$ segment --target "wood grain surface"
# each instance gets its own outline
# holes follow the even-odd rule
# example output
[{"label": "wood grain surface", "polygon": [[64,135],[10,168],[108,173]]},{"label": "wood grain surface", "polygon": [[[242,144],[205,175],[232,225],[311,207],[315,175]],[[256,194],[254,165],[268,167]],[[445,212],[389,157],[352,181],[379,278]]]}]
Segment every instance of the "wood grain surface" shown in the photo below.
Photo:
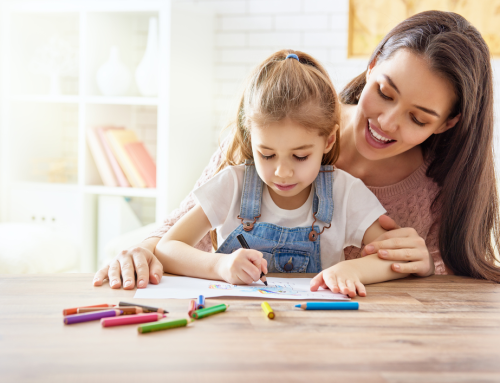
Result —
[{"label": "wood grain surface", "polygon": [[[230,307],[227,312],[194,322],[188,327],[141,335],[137,334],[137,325],[103,328],[98,321],[67,326],[63,325],[62,309],[104,303],[117,304],[121,300],[133,302],[135,291],[111,290],[108,285],[92,287],[93,274],[58,274],[54,275],[0,275],[0,382],[80,382],[103,381],[136,382],[145,381],[192,382],[391,382],[500,382],[500,284],[454,276],[434,276],[427,278],[410,278],[367,286],[368,297],[355,299],[360,303],[360,311],[304,311],[293,307],[300,301],[284,300],[268,300],[277,315],[275,320],[267,320],[260,306],[262,300],[255,298],[227,298],[207,299],[207,306],[229,302]],[[167,308],[171,319],[185,317],[188,309],[188,300],[141,300],[135,302]]]}]

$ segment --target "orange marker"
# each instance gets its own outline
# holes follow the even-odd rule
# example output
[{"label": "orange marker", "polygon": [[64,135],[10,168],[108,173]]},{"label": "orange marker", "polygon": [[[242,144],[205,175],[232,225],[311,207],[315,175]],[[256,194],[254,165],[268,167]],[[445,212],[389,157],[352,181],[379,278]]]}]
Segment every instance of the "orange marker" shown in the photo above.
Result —
[{"label": "orange marker", "polygon": [[191,300],[189,306],[188,316],[191,317],[191,314],[197,309],[197,305],[195,300]]},{"label": "orange marker", "polygon": [[[131,306],[122,307],[118,306],[113,308],[116,309],[121,310],[123,315],[143,314],[143,309],[139,307],[135,307]],[[92,312],[108,310],[108,308],[100,308],[94,307],[96,308],[78,308],[77,312],[78,314]]]},{"label": "orange marker", "polygon": [[78,307],[74,308],[66,309],[63,310],[63,315],[65,316],[70,315],[77,314],[77,312],[78,308],[84,308],[101,307],[108,308],[116,306],[117,305],[103,304],[99,304],[101,305],[87,306],[82,306]]}]

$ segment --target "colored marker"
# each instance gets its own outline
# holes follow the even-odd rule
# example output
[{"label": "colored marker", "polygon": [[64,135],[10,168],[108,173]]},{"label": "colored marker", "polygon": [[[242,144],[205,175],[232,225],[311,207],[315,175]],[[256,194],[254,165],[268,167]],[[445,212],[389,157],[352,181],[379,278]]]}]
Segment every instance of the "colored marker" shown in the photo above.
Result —
[{"label": "colored marker", "polygon": [[[139,307],[135,307],[129,306],[122,307],[118,306],[119,307],[114,307],[114,309],[117,309],[122,311],[124,316],[125,315],[141,314],[143,313],[143,309]],[[79,308],[77,311],[78,314],[83,313],[92,312],[103,311],[107,309],[105,308]]]},{"label": "colored marker", "polygon": [[194,311],[191,316],[193,318],[197,319],[201,319],[206,317],[212,315],[226,311],[226,309],[230,306],[225,304],[221,304],[219,305],[218,305],[202,309]]},{"label": "colored marker", "polygon": [[308,302],[303,304],[299,304],[295,306],[301,308],[305,310],[359,310],[359,302]]},{"label": "colored marker", "polygon": [[183,318],[185,319],[181,319],[170,321],[159,321],[155,323],[140,325],[138,328],[138,332],[142,334],[142,333],[146,333],[164,330],[174,328],[187,326],[193,319],[187,319]]},{"label": "colored marker", "polygon": [[191,317],[191,315],[197,308],[196,309],[197,304],[195,300],[190,300],[188,314],[189,317]]},{"label": "colored marker", "polygon": [[197,304],[196,305],[196,310],[202,309],[205,308],[205,299],[203,295],[199,295]]},{"label": "colored marker", "polygon": [[275,318],[275,314],[271,307],[270,306],[267,302],[262,302],[261,306],[264,311],[266,315],[269,319],[273,319]]},{"label": "colored marker", "polygon": [[163,314],[153,313],[148,314],[142,314],[134,315],[120,316],[112,318],[105,318],[101,319],[101,323],[102,327],[106,327],[119,326],[123,325],[145,323],[158,321],[167,316]]},{"label": "colored marker", "polygon": [[[250,248],[243,235],[244,234],[240,234],[236,236],[241,246],[246,249],[250,249]],[[266,286],[268,285],[267,280],[263,271],[261,271],[260,279]]]},{"label": "colored marker", "polygon": [[119,306],[134,306],[142,308],[144,313],[154,312],[163,313],[167,314],[168,312],[167,310],[160,308],[133,303],[121,302],[119,302]]},{"label": "colored marker", "polygon": [[98,304],[100,305],[86,306],[80,306],[75,308],[65,309],[63,311],[63,315],[65,316],[70,315],[77,314],[77,310],[80,308],[95,308],[93,307],[108,308],[114,307],[117,305],[103,304]]},{"label": "colored marker", "polygon": [[69,315],[64,318],[64,323],[70,325],[68,324],[72,324],[84,322],[97,320],[108,317],[114,317],[122,314],[121,310],[111,310],[81,314]]}]

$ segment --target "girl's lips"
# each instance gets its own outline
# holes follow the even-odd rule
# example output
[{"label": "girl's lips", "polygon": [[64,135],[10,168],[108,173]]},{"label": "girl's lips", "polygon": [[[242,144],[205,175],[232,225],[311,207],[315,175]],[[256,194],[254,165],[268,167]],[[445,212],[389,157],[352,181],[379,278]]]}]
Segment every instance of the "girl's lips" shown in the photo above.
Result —
[{"label": "girl's lips", "polygon": [[369,145],[375,148],[379,149],[383,149],[388,147],[397,142],[398,141],[394,140],[389,142],[383,142],[379,140],[373,136],[369,129],[369,122],[367,121],[365,129],[365,138]]},{"label": "girl's lips", "polygon": [[280,190],[283,191],[287,191],[292,189],[298,184],[290,184],[286,185],[276,184],[275,182],[275,186]]}]

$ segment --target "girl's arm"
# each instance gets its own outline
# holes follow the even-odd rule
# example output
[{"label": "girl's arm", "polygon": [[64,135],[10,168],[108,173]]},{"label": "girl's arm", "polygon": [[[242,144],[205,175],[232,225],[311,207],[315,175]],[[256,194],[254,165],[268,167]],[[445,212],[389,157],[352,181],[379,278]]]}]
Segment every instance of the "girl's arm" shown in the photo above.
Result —
[{"label": "girl's arm", "polygon": [[[409,274],[405,274],[394,272],[391,267],[392,262],[379,259],[377,255],[373,254],[362,258],[341,262],[329,268],[324,270],[311,280],[311,291],[315,291],[319,288],[331,289],[335,293],[340,293],[347,294],[351,297],[356,296],[356,290],[360,296],[366,296],[365,284],[376,283],[405,277]],[[385,232],[377,220],[367,230],[363,238],[363,243],[369,243]]]},{"label": "girl's arm", "polygon": [[223,280],[235,284],[249,284],[259,279],[261,271],[267,272],[267,263],[259,251],[246,249],[240,249],[231,254],[224,254],[207,252],[193,248],[211,228],[210,222],[200,205],[196,206],[184,216],[165,234],[157,245],[154,252],[163,265],[165,272],[180,275],[209,279]]}]

